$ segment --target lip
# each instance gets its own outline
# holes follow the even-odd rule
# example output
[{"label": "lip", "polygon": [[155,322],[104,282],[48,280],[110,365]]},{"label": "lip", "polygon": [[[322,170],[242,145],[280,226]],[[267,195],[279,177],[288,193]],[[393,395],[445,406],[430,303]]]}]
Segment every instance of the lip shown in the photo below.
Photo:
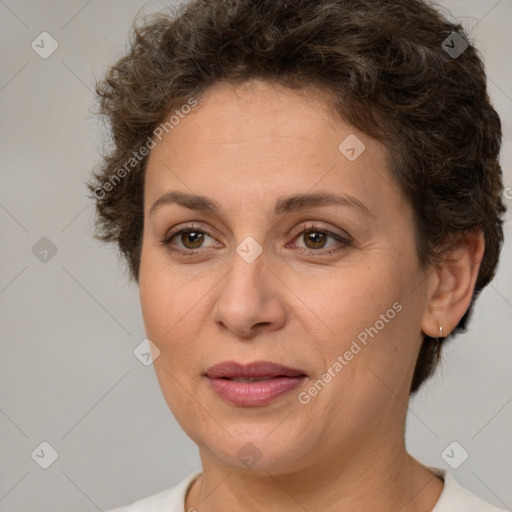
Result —
[{"label": "lip", "polygon": [[[267,405],[279,397],[288,393],[300,385],[308,376],[303,370],[268,361],[257,361],[245,365],[232,361],[225,361],[210,367],[204,374],[214,392],[222,399],[236,406],[251,407]],[[235,379],[262,379],[252,382],[243,382]]]}]

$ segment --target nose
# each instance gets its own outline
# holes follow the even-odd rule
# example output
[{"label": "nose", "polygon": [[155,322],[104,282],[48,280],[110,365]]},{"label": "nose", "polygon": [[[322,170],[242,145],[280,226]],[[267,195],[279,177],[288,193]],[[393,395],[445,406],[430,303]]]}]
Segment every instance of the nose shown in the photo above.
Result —
[{"label": "nose", "polygon": [[252,264],[246,261],[235,252],[233,256],[233,264],[219,290],[213,310],[214,320],[216,324],[220,329],[231,333],[238,338],[251,339],[263,332],[270,332],[280,329],[286,322],[287,312],[284,302],[283,284],[276,276],[263,252]]}]

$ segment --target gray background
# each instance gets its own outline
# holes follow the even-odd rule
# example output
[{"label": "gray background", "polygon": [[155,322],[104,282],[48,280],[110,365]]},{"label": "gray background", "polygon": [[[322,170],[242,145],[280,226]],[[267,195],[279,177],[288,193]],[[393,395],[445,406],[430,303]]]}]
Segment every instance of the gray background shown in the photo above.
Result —
[{"label": "gray background", "polygon": [[[102,150],[102,130],[94,114],[93,84],[124,50],[128,27],[139,10],[156,11],[164,2],[77,0],[48,2],[0,0],[0,31],[2,42],[0,73],[0,105],[2,128],[0,207],[1,236],[0,267],[1,354],[0,361],[0,512],[85,511],[106,510],[135,500],[171,486],[200,465],[196,447],[179,428],[165,404],[151,366],[146,367],[133,356],[133,349],[145,338],[136,287],[128,282],[112,248],[102,246],[91,237],[93,209],[84,185]],[[469,458],[454,472],[458,481],[500,508],[512,507],[512,429],[511,327],[512,305],[511,220],[505,224],[506,240],[498,275],[481,296],[469,331],[447,346],[441,368],[410,405],[407,439],[410,452],[425,463],[449,469],[440,453],[455,440],[469,453]],[[512,0],[443,1],[471,33],[486,60],[490,94],[503,120],[506,141],[502,157],[510,207],[512,202],[512,67],[510,63]],[[48,59],[42,59],[30,46],[43,30],[49,32],[60,46]],[[58,452],[58,459],[47,469],[42,469],[30,455],[45,440]],[[42,263],[31,249],[45,236],[57,247],[57,254]],[[460,458],[461,447],[450,453]]]}]

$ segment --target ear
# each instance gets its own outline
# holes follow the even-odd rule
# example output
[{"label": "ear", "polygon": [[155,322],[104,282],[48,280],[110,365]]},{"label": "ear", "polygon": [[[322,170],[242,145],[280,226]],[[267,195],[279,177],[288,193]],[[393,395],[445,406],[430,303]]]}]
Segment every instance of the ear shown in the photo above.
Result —
[{"label": "ear", "polygon": [[[485,247],[484,237],[481,230],[473,230],[463,234],[449,246],[441,261],[432,275],[432,281],[428,289],[427,303],[422,320],[422,331],[430,337],[446,337],[456,326],[470,305]],[[442,327],[442,334],[439,328]]]}]

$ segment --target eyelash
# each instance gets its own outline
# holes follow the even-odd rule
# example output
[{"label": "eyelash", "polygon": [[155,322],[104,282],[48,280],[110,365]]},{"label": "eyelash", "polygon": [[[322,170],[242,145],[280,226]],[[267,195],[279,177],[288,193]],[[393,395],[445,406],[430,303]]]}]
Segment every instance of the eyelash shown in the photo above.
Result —
[{"label": "eyelash", "polygon": [[[342,244],[342,247],[335,249],[331,249],[327,251],[324,249],[307,249],[300,247],[297,248],[299,252],[307,255],[318,254],[323,255],[332,254],[341,250],[351,245],[352,241],[349,237],[345,238],[337,234],[323,228],[315,224],[303,226],[294,232],[294,236],[293,241],[297,240],[302,234],[313,232],[324,234]],[[209,237],[214,238],[208,231],[200,228],[192,224],[188,224],[179,230],[168,234],[160,243],[164,246],[171,252],[186,256],[195,256],[204,252],[201,248],[184,250],[172,247],[171,240],[175,237],[184,233],[192,231],[208,235]]]}]

